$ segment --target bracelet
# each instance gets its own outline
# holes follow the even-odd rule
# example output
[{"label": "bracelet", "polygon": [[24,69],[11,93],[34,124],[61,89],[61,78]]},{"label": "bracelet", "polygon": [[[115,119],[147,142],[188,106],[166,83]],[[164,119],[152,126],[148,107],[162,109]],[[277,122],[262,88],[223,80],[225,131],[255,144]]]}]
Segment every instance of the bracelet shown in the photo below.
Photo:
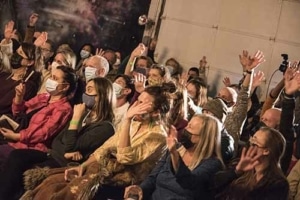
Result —
[{"label": "bracelet", "polygon": [[253,73],[252,69],[251,71],[248,70],[244,71],[248,74],[252,74]]},{"label": "bracelet", "polygon": [[70,125],[78,125],[79,123],[79,121],[77,120],[71,120],[70,123]]}]

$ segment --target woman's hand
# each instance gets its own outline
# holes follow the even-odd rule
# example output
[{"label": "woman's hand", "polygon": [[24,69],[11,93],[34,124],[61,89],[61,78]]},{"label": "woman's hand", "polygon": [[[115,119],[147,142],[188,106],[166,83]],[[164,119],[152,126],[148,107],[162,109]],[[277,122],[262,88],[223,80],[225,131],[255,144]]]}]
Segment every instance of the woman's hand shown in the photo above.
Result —
[{"label": "woman's hand", "polygon": [[34,42],[34,45],[37,47],[42,47],[40,46],[44,45],[48,38],[48,33],[46,32],[42,32],[36,39]]},{"label": "woman's hand", "polygon": [[12,20],[8,22],[5,26],[4,33],[4,37],[7,43],[9,42],[14,35],[16,31],[16,29],[14,29],[14,20],[13,22]]},{"label": "woman's hand", "polygon": [[137,185],[132,185],[130,186],[129,186],[125,188],[124,197],[125,200],[133,196],[134,194],[134,196],[138,196],[138,200],[142,200],[143,196],[143,192],[141,188]]},{"label": "woman's hand", "polygon": [[263,154],[258,152],[258,148],[254,146],[250,146],[247,151],[246,148],[243,148],[240,160],[236,167],[236,171],[239,172],[246,172],[254,169],[255,166],[259,164],[259,160],[258,160],[262,155]]},{"label": "woman's hand", "polygon": [[20,135],[17,133],[16,133],[9,129],[5,128],[0,128],[0,132],[4,137],[5,139],[15,141],[19,141],[20,139]]},{"label": "woman's hand", "polygon": [[85,103],[80,103],[82,104],[76,104],[73,109],[73,115],[72,120],[77,120],[79,121],[83,115],[86,109],[86,107]]},{"label": "woman's hand", "polygon": [[32,13],[29,19],[29,26],[35,26],[38,20],[39,16],[37,13]]},{"label": "woman's hand", "polygon": [[133,105],[128,109],[126,116],[127,119],[132,119],[135,115],[139,115],[144,114],[149,112],[149,111],[152,107],[152,102],[146,102],[140,103],[137,101],[139,100],[135,101]]},{"label": "woman's hand", "polygon": [[78,151],[74,152],[66,153],[64,155],[65,158],[71,160],[75,161],[79,161],[83,158],[82,154]]},{"label": "woman's hand", "polygon": [[227,87],[230,87],[231,83],[230,78],[229,77],[225,77],[223,80],[223,84]]},{"label": "woman's hand", "polygon": [[25,96],[26,88],[24,83],[21,83],[15,87],[16,94],[15,95],[15,102],[16,104],[20,104],[23,100],[24,94]]},{"label": "woman's hand", "polygon": [[166,141],[169,152],[172,153],[176,152],[177,136],[177,131],[175,127],[173,126],[171,126],[169,130],[168,137],[167,135]]},{"label": "woman's hand", "polygon": [[86,168],[85,168],[83,164],[77,167],[70,168],[65,170],[65,177],[64,177],[66,181],[70,181],[75,178],[80,177],[82,176],[85,171]]},{"label": "woman's hand", "polygon": [[144,44],[140,43],[133,51],[132,50],[131,57],[138,57],[144,54],[146,50],[146,48]]},{"label": "woman's hand", "polygon": [[135,80],[134,81],[135,90],[139,93],[141,93],[145,90],[146,76],[144,76],[144,75],[140,73],[136,73],[134,76]]},{"label": "woman's hand", "polygon": [[265,62],[264,55],[262,51],[258,50],[253,57],[251,57],[246,68],[247,71],[251,71],[258,67],[261,63]]}]

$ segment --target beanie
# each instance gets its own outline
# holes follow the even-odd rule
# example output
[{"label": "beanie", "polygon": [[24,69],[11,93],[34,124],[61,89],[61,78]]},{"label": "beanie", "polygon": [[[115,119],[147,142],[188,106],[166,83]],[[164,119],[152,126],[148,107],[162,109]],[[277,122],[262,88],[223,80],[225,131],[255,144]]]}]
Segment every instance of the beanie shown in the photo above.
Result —
[{"label": "beanie", "polygon": [[221,121],[220,122],[224,123],[227,113],[227,107],[225,103],[220,99],[219,98],[215,98],[215,99],[210,100],[203,106],[203,110],[206,110],[210,112],[217,118]]}]

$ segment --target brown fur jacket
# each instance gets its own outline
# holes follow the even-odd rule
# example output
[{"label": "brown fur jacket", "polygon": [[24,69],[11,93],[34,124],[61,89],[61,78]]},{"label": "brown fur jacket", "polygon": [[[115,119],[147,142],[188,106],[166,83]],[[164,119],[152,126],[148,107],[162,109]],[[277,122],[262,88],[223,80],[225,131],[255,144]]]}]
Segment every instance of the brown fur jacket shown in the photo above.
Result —
[{"label": "brown fur jacket", "polygon": [[155,163],[145,161],[141,163],[133,165],[126,165],[118,163],[115,157],[110,153],[112,152],[108,151],[101,163],[95,162],[88,166],[85,174],[81,177],[75,178],[69,182],[64,181],[64,172],[66,168],[58,168],[54,169],[44,168],[38,168],[29,170],[24,173],[24,181],[26,192],[21,199],[23,200],[36,199],[42,198],[43,200],[50,199],[76,199],[85,200],[92,199],[101,185],[120,186],[125,187],[132,184],[140,184],[146,177],[154,167]]}]

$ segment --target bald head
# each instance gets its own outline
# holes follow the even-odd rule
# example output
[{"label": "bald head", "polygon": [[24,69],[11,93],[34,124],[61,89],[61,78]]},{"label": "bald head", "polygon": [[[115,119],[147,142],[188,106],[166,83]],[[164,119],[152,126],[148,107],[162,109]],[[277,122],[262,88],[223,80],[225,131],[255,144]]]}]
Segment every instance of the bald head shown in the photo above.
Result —
[{"label": "bald head", "polygon": [[101,56],[96,55],[94,56],[89,57],[91,58],[86,59],[85,63],[84,61],[84,66],[87,67],[95,68],[97,69],[96,74],[97,77],[105,77],[107,74],[109,70],[109,66],[108,62],[105,58]]},{"label": "bald head", "polygon": [[232,107],[236,103],[237,99],[237,93],[233,88],[229,87],[225,87],[223,88],[219,91],[218,96],[220,98],[226,103],[228,107]]},{"label": "bald head", "polygon": [[262,117],[261,116],[261,121],[266,124],[266,126],[270,127],[271,128],[276,128],[274,129],[278,128],[280,122],[281,110],[276,108],[271,108],[267,110],[266,110]]}]

